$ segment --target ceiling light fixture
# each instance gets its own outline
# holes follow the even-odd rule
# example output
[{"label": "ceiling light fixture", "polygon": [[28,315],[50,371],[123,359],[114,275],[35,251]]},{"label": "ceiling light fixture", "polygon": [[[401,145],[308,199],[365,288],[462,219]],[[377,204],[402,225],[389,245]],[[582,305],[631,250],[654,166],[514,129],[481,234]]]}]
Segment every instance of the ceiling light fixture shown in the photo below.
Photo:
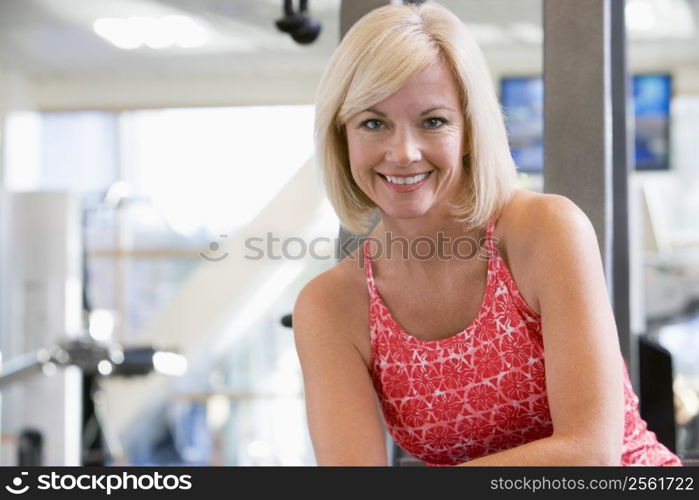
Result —
[{"label": "ceiling light fixture", "polygon": [[209,37],[207,29],[199,23],[188,17],[176,15],[171,15],[158,18],[140,17],[118,18],[101,18],[94,22],[93,29],[97,34],[119,48],[125,50],[130,50],[145,46],[155,49],[162,49],[177,46],[183,48],[195,48],[205,45]]}]

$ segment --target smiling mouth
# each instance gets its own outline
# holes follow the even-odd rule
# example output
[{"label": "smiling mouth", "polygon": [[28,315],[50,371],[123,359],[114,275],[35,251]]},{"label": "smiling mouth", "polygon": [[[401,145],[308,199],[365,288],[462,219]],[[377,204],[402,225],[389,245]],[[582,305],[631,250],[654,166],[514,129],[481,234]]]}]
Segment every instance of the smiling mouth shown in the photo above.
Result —
[{"label": "smiling mouth", "polygon": [[[387,177],[393,177],[391,176],[387,176],[383,174],[377,173],[381,178],[385,187],[395,193],[410,193],[419,190],[422,186],[426,184],[434,171],[434,170],[421,174],[416,174],[419,180],[416,182],[401,184],[390,181]],[[413,178],[416,176],[408,176]]]},{"label": "smiling mouth", "polygon": [[416,182],[408,184],[408,183],[401,184],[390,181],[387,176],[381,173],[377,172],[378,175],[391,184],[398,186],[409,186],[414,184],[418,184],[422,182],[428,178],[433,173],[433,169],[432,171],[423,172],[416,174],[411,175],[391,176],[390,177],[403,179],[412,178],[424,175],[424,178]]}]

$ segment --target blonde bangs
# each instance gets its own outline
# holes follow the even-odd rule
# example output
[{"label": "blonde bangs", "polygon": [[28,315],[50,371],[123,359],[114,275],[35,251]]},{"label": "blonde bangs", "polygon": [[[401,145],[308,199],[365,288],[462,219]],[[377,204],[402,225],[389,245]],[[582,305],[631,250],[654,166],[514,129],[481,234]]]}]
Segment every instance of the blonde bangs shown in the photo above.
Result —
[{"label": "blonde bangs", "polygon": [[439,60],[440,58],[439,48],[422,33],[415,37],[408,37],[394,29],[371,43],[376,46],[376,50],[369,50],[371,56],[363,58],[360,63],[349,87],[344,101],[338,113],[338,125],[343,125],[356,114],[369,107],[385,99],[397,91],[411,78]]}]

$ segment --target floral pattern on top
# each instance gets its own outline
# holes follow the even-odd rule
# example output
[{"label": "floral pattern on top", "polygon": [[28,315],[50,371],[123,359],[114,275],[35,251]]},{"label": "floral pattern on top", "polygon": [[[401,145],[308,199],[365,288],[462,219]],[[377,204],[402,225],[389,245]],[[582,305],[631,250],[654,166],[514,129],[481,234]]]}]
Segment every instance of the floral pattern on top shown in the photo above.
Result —
[{"label": "floral pattern on top", "polygon": [[[547,398],[541,317],[530,308],[519,291],[503,259],[498,255],[492,242],[494,223],[491,219],[486,228],[486,247],[489,251],[486,288],[481,308],[473,322],[458,334],[439,340],[421,340],[404,330],[396,321],[384,303],[375,283],[371,263],[369,241],[363,242],[364,266],[370,298],[371,377],[378,396],[387,430],[398,445],[411,455],[431,465],[454,465],[505,450],[552,435],[553,427]],[[625,466],[652,466],[681,465],[679,458],[658,441],[639,414],[638,399],[633,391],[625,362],[620,355],[624,375],[625,427],[621,464]]]}]

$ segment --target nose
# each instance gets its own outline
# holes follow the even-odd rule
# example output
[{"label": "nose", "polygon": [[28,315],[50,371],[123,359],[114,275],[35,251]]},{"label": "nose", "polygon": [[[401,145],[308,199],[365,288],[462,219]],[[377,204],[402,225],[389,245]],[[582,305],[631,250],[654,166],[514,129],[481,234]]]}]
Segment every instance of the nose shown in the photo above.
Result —
[{"label": "nose", "polygon": [[386,153],[386,161],[394,164],[398,166],[408,166],[422,159],[422,155],[419,140],[408,130],[397,130],[391,140]]}]

